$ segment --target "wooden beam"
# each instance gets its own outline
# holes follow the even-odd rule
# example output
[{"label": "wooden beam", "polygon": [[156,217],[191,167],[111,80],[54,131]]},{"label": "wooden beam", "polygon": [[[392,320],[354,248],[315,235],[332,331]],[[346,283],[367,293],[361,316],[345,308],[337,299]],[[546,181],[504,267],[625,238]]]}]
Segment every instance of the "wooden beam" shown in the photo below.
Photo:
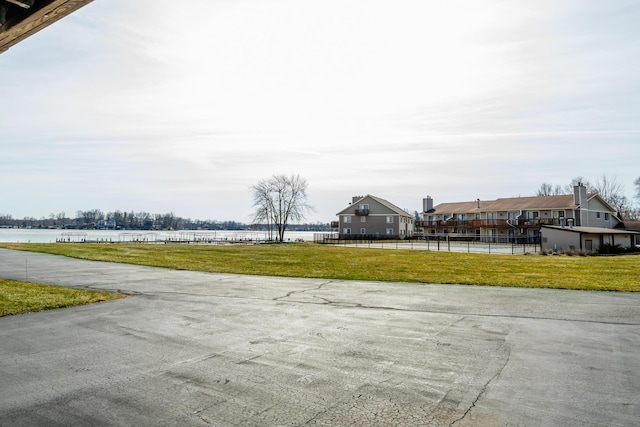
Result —
[{"label": "wooden beam", "polygon": [[[70,14],[94,0],[53,0],[48,2],[45,6],[38,8],[33,7],[25,10],[33,10],[33,12],[19,22],[0,27],[0,54],[11,47],[62,18]],[[7,23],[9,23],[9,17],[7,17]]]}]

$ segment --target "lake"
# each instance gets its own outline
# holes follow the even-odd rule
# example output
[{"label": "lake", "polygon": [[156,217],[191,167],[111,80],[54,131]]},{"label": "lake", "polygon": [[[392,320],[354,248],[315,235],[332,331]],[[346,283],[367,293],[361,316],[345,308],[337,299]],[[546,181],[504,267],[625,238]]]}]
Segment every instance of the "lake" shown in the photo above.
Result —
[{"label": "lake", "polygon": [[[168,240],[183,240],[196,241],[219,240],[265,240],[269,235],[264,231],[234,230],[217,230],[213,231],[205,230],[157,231],[131,230],[71,230],[49,229],[6,229],[0,228],[0,242],[37,243],[50,243],[62,240],[69,241],[80,241],[84,240],[114,242],[128,242],[137,241],[150,242]],[[287,231],[284,236],[286,241],[294,241],[298,240],[313,241],[313,235],[319,232],[303,231]]]}]

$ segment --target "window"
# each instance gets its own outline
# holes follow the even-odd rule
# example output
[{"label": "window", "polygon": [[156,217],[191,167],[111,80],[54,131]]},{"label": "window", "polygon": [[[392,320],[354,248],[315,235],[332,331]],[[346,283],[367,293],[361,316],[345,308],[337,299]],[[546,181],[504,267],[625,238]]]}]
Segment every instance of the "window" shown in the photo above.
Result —
[{"label": "window", "polygon": [[343,234],[349,235],[351,234],[351,230],[350,228],[346,228],[344,229],[343,230]]},{"label": "window", "polygon": [[359,208],[360,210],[364,210],[368,211],[369,209],[369,205],[367,204],[361,204]]},{"label": "window", "polygon": [[563,210],[561,211],[553,211],[552,215],[554,216],[552,217],[556,219],[561,218],[565,218],[565,211]]},{"label": "window", "polygon": [[366,235],[366,228],[361,228],[360,230],[360,234],[364,235],[365,233]]},{"label": "window", "polygon": [[601,218],[601,214],[600,212],[596,212],[596,218],[599,219]]},{"label": "window", "polygon": [[344,223],[351,223],[351,217],[349,216],[344,216]]},{"label": "window", "polygon": [[488,212],[487,215],[487,219],[497,219],[497,213],[495,212]]},{"label": "window", "polygon": [[393,228],[387,228],[386,230],[386,234],[389,235],[393,235],[394,233],[394,232]]},{"label": "window", "polygon": [[387,216],[386,219],[386,223],[388,223],[389,224],[394,222],[393,220],[393,216]]},{"label": "window", "polygon": [[360,218],[360,222],[363,223],[365,223],[367,218],[366,216],[361,216]]},{"label": "window", "polygon": [[527,214],[527,219],[534,219],[539,217],[539,212],[537,211],[528,211]]},{"label": "window", "polygon": [[609,213],[605,213],[604,215],[604,219],[607,220],[609,220]]}]

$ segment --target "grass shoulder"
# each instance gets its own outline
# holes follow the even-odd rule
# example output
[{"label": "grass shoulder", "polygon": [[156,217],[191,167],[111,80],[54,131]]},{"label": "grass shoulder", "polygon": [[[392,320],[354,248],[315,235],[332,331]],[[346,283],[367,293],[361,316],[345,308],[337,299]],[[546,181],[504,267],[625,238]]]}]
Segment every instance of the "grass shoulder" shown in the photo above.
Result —
[{"label": "grass shoulder", "polygon": [[77,289],[51,285],[47,285],[7,279],[0,279],[0,316],[14,315],[59,308],[75,306],[123,298],[124,295],[102,291]]},{"label": "grass shoulder", "polygon": [[92,260],[126,263],[196,271],[291,277],[307,277],[346,280],[362,280],[547,288],[640,292],[640,264],[637,256],[599,257],[557,257],[472,254],[410,250],[354,248],[310,243],[275,245],[158,245],[136,244],[24,244],[1,244],[6,248],[34,251]]}]

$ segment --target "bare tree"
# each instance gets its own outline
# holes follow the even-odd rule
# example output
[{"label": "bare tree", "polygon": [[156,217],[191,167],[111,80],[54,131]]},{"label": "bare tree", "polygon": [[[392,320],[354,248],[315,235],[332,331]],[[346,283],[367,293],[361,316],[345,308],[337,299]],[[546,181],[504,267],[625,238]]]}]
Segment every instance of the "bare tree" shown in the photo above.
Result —
[{"label": "bare tree", "polygon": [[266,180],[262,180],[253,186],[252,186],[254,206],[253,222],[257,223],[265,221],[269,224],[269,230],[272,223],[276,226],[277,233],[276,240],[283,241],[286,228],[290,221],[298,221],[303,219],[307,211],[312,210],[312,208],[307,201],[307,181],[298,175],[275,175]]},{"label": "bare tree", "polygon": [[595,192],[610,205],[615,209],[620,219],[624,219],[626,213],[628,213],[631,209],[629,201],[624,194],[624,185],[618,181],[616,177],[610,178],[603,174],[596,182],[593,187],[594,192]]},{"label": "bare tree", "polygon": [[601,177],[597,179],[594,185],[594,190],[605,200],[609,203],[609,200],[617,198],[624,193],[624,185],[618,181],[616,177],[610,178],[603,174]]},{"label": "bare tree", "polygon": [[555,185],[555,186],[549,183],[542,183],[540,187],[537,191],[536,196],[544,196],[561,195],[565,193],[560,185]]},{"label": "bare tree", "polygon": [[635,197],[638,199],[640,199],[640,177],[639,177],[634,181],[635,191]]},{"label": "bare tree", "polygon": [[570,181],[572,182],[564,187],[563,192],[565,194],[573,194],[575,185],[581,184],[587,188],[587,192],[591,193],[596,192],[594,187],[588,180],[581,176],[577,176]]}]

